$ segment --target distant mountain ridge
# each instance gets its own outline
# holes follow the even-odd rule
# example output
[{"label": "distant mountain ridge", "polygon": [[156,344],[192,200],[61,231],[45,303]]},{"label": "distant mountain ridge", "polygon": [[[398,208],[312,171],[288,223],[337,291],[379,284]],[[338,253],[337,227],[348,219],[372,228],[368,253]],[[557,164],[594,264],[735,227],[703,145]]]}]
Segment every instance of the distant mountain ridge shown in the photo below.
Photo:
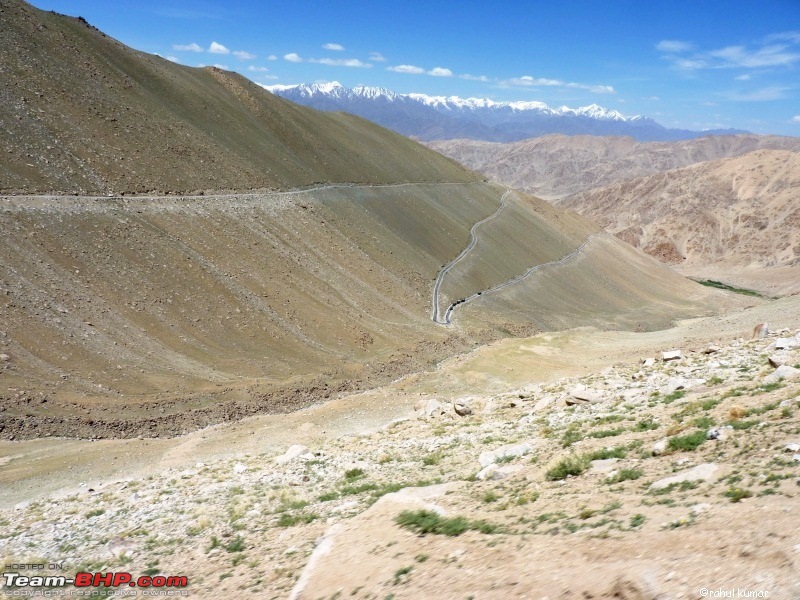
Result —
[{"label": "distant mountain ridge", "polygon": [[706,135],[744,133],[740,130],[713,130],[704,132],[665,128],[651,118],[639,115],[627,116],[615,110],[609,110],[595,104],[578,108],[562,107],[554,108],[537,101],[496,102],[490,99],[431,96],[417,93],[399,94],[384,88],[361,86],[349,89],[337,82],[314,84],[263,86],[270,92],[299,104],[326,111],[344,111],[363,117],[405,135],[428,141],[446,139],[471,139],[498,142],[509,142],[550,134],[581,135],[626,135],[641,141],[665,141],[694,138]]}]

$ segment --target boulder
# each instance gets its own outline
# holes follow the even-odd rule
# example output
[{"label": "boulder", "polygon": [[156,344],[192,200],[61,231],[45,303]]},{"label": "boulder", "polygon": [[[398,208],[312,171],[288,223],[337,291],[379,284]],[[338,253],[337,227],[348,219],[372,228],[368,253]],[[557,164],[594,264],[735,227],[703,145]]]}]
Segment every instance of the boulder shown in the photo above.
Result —
[{"label": "boulder", "polygon": [[788,365],[781,365],[763,379],[764,383],[774,383],[782,379],[787,380],[791,380],[800,377],[800,370]]},{"label": "boulder", "polygon": [[470,401],[465,400],[460,400],[453,402],[453,408],[455,413],[459,416],[467,416],[472,414],[473,412]]},{"label": "boulder", "polygon": [[292,445],[284,454],[276,458],[276,462],[279,466],[287,463],[309,452],[308,448],[302,445]]},{"label": "boulder", "polygon": [[719,346],[711,344],[702,352],[705,354],[712,354],[720,352],[721,348]]},{"label": "boulder", "polygon": [[754,327],[752,335],[752,339],[764,339],[768,335],[769,331],[768,324],[766,323],[760,323]]},{"label": "boulder", "polygon": [[682,350],[670,350],[662,352],[662,361],[667,361],[678,360],[682,358]]},{"label": "boulder", "polygon": [[651,451],[654,456],[662,455],[666,450],[668,444],[668,440],[664,439],[659,441],[654,444]]},{"label": "boulder", "polygon": [[499,466],[494,463],[492,463],[481,470],[477,475],[476,478],[483,481],[488,480],[500,480],[511,476],[519,472],[523,469],[523,465],[505,465]]},{"label": "boulder", "polygon": [[780,367],[786,364],[786,359],[780,355],[774,354],[770,356],[769,355],[768,360],[769,364],[774,368]]},{"label": "boulder", "polygon": [[521,456],[527,454],[533,450],[533,444],[526,442],[525,443],[515,444],[503,446],[494,450],[482,452],[479,457],[479,464],[484,468],[494,463],[498,460],[505,458]]},{"label": "boulder", "polygon": [[642,360],[641,362],[644,367],[651,367],[655,365],[655,359],[651,357],[648,357],[643,359]]},{"label": "boulder", "polygon": [[715,474],[718,469],[717,465],[713,463],[704,463],[672,476],[654,482],[650,487],[656,490],[663,489],[675,484],[679,484],[683,482],[698,481],[704,481],[710,479]]},{"label": "boulder", "polygon": [[601,392],[587,387],[582,384],[571,389],[568,396],[565,400],[567,405],[595,403],[601,402],[603,398]]}]

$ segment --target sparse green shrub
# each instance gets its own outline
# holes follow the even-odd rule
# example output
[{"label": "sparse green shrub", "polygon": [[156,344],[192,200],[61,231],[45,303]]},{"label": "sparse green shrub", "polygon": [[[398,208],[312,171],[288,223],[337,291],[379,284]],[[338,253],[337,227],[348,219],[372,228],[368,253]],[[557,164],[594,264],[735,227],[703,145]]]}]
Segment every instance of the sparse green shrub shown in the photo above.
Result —
[{"label": "sparse green shrub", "polygon": [[349,470],[345,472],[344,477],[347,482],[353,482],[361,478],[365,477],[365,473],[362,469],[358,468],[354,468]]},{"label": "sparse green shrub", "polygon": [[660,425],[655,421],[651,419],[646,419],[639,421],[636,425],[634,429],[636,431],[646,431],[658,429]]},{"label": "sparse green shrub", "polygon": [[639,479],[643,474],[641,470],[633,468],[625,468],[616,473],[614,476],[607,479],[606,482],[610,484],[620,483],[626,481]]},{"label": "sparse green shrub", "polygon": [[706,431],[702,430],[699,430],[684,436],[677,436],[669,438],[667,448],[672,451],[693,451],[695,450],[706,441]]},{"label": "sparse green shrub", "polygon": [[232,541],[225,546],[225,550],[230,553],[241,552],[245,547],[244,539],[240,536],[236,536]]},{"label": "sparse green shrub", "polygon": [[458,536],[469,530],[473,530],[488,534],[493,533],[499,530],[498,526],[484,521],[473,521],[461,516],[446,518],[433,511],[421,509],[416,511],[404,511],[394,519],[398,525],[424,535],[428,533],[451,536]]},{"label": "sparse green shrub", "polygon": [[620,429],[604,430],[594,431],[589,434],[591,437],[600,439],[610,437],[614,437],[622,434],[626,432],[626,429],[622,428]]},{"label": "sparse green shrub", "polygon": [[282,527],[290,527],[301,523],[308,524],[320,517],[314,513],[301,513],[293,514],[285,512],[280,515],[278,521],[278,525]]},{"label": "sparse green shrub", "polygon": [[571,455],[561,460],[548,470],[545,475],[548,480],[562,480],[570,476],[577,476],[582,474],[589,468],[591,460],[587,455]]},{"label": "sparse green shrub", "polygon": [[685,396],[686,392],[685,390],[676,390],[668,394],[663,397],[663,403],[670,403]]},{"label": "sparse green shrub", "polygon": [[753,493],[749,490],[733,486],[731,486],[723,495],[729,498],[731,502],[736,503],[742,500],[742,499],[752,497]]},{"label": "sparse green shrub", "polygon": [[630,519],[630,528],[638,528],[646,521],[646,517],[642,514],[635,514]]}]

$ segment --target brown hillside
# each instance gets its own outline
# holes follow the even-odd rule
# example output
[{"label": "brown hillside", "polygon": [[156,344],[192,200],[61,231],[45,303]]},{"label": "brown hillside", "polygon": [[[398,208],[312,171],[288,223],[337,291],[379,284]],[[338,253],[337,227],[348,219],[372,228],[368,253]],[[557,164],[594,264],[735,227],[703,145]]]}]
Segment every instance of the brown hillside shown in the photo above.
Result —
[{"label": "brown hillside", "polygon": [[618,181],[649,175],[701,162],[738,156],[760,149],[771,149],[800,151],[800,138],[751,135],[715,136],[672,142],[638,142],[628,137],[609,137],[550,135],[506,144],[466,140],[457,140],[430,142],[429,146],[498,182],[551,200],[596,187],[606,186]]},{"label": "brown hillside", "polygon": [[0,0],[0,169],[0,193],[21,192],[37,193],[188,192],[203,190],[284,189],[324,182],[469,181],[477,178],[441,156],[405,138],[351,115],[322,113],[279,99],[240,75],[213,68],[189,68],[131,49],[79,19],[39,10],[20,0]]},{"label": "brown hillside", "polygon": [[560,202],[561,206],[576,210],[596,221],[624,240],[665,262],[678,266],[684,273],[726,281],[735,281],[774,293],[800,292],[800,153],[774,150],[760,150],[739,157],[709,162],[628,181],[574,195]]}]

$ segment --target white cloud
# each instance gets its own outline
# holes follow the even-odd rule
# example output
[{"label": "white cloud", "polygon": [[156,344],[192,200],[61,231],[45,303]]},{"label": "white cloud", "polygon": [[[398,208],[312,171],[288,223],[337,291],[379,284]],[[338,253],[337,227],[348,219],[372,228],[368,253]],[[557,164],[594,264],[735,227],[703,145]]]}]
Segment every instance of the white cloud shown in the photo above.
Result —
[{"label": "white cloud", "polygon": [[800,60],[800,53],[788,51],[788,46],[784,44],[765,46],[756,50],[750,50],[742,46],[731,46],[710,52],[711,56],[721,59],[723,67],[734,67],[755,68],[785,66],[789,66]]},{"label": "white cloud", "polygon": [[199,52],[197,53],[203,52],[203,48],[196,43],[191,43],[185,45],[177,44],[173,44],[172,48],[177,51],[182,51]]},{"label": "white cloud", "polygon": [[208,49],[209,53],[217,54],[221,54],[225,55],[230,54],[230,50],[223,45],[216,42],[217,41],[212,41]]},{"label": "white cloud", "polygon": [[675,40],[662,40],[656,45],[656,49],[662,52],[671,53],[678,53],[687,52],[693,49],[694,45],[687,42]]},{"label": "white cloud", "polygon": [[562,87],[587,90],[593,93],[606,94],[612,94],[617,93],[613,86],[607,85],[584,84],[572,82],[566,82],[557,79],[541,78],[537,78],[526,75],[516,78],[512,78],[501,82],[501,85],[510,86],[535,87],[541,86],[552,87]]},{"label": "white cloud", "polygon": [[751,75],[749,74],[744,74],[735,77],[735,80],[742,81],[747,81],[751,79]]},{"label": "white cloud", "polygon": [[276,55],[272,54],[271,54],[265,58],[270,61],[275,61],[279,58]]},{"label": "white cloud", "polygon": [[800,62],[800,32],[785,32],[767,36],[752,47],[733,45],[702,52],[689,52],[694,50],[694,46],[687,42],[665,40],[656,45],[657,49],[663,53],[663,58],[671,62],[676,68],[684,70],[693,70],[709,68],[745,68],[752,69],[778,67],[791,67]]},{"label": "white cloud", "polygon": [[800,123],[800,115],[793,116],[791,120],[790,118],[790,122],[795,123]]},{"label": "white cloud", "polygon": [[322,47],[327,50],[336,51],[342,51],[346,49],[340,44],[334,43],[327,43],[322,46]]},{"label": "white cloud", "polygon": [[260,66],[259,66],[252,65],[248,66],[247,70],[253,72],[258,72],[260,73],[267,72],[270,70],[266,67]]},{"label": "white cloud", "polygon": [[294,63],[299,63],[303,62],[303,59],[296,53],[290,53],[283,56],[284,60]]},{"label": "white cloud", "polygon": [[451,77],[454,73],[449,69],[440,67],[436,67],[427,72],[427,74],[436,77]]},{"label": "white cloud", "polygon": [[169,56],[164,57],[168,60],[172,62],[180,64],[180,60],[176,57],[172,55],[167,55]]},{"label": "white cloud", "polygon": [[333,66],[355,67],[360,68],[372,68],[371,64],[363,62],[357,59],[335,59],[323,58],[321,59],[308,59],[308,62]]},{"label": "white cloud", "polygon": [[416,66],[403,64],[391,67],[387,67],[387,70],[399,73],[412,74],[425,74],[425,69]]},{"label": "white cloud", "polygon": [[376,62],[384,62],[387,60],[381,53],[377,52],[371,52],[369,55],[369,60]]},{"label": "white cloud", "polygon": [[786,98],[786,92],[788,88],[780,86],[772,86],[744,93],[734,92],[726,94],[727,99],[735,101],[752,102],[770,101],[777,100]]},{"label": "white cloud", "polygon": [[475,76],[468,74],[464,74],[457,76],[461,79],[473,81],[488,82],[491,80],[484,75],[479,76]]},{"label": "white cloud", "polygon": [[233,54],[235,56],[241,60],[251,60],[256,58],[256,55],[248,52],[246,51],[238,50],[240,51],[234,51]]}]

